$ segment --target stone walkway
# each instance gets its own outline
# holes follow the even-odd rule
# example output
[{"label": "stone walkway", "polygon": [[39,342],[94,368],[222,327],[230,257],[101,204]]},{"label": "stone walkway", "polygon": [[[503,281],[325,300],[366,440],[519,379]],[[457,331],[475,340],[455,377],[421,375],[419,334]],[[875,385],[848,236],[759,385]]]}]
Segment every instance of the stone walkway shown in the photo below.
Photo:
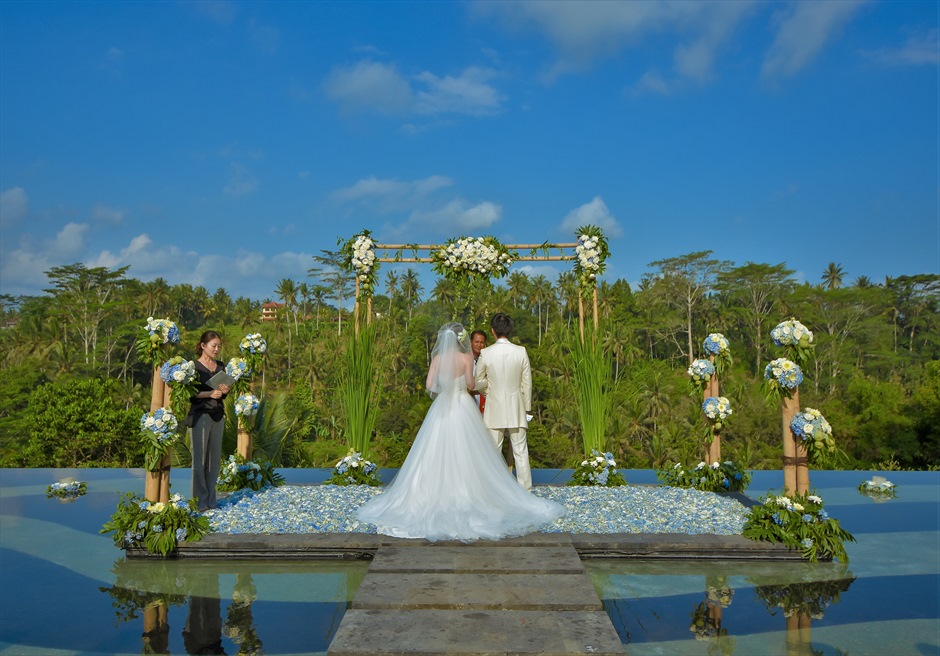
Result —
[{"label": "stone walkway", "polygon": [[587,575],[568,534],[536,535],[497,542],[437,543],[415,540],[380,547],[330,646],[328,656],[468,654],[528,655],[625,654],[624,648]]}]

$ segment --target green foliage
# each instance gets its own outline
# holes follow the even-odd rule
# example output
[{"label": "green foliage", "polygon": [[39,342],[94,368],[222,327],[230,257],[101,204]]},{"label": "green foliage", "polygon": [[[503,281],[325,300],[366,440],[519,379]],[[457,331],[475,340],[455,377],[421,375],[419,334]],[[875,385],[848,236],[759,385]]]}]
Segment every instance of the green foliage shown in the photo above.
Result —
[{"label": "green foliage", "polygon": [[144,547],[152,553],[166,555],[175,550],[180,542],[193,542],[198,541],[211,530],[208,518],[198,513],[194,499],[185,500],[179,495],[175,495],[167,502],[152,503],[142,499],[131,493],[127,493],[122,499],[112,517],[101,529],[100,533],[112,533],[115,546],[119,548]]},{"label": "green foliage", "polygon": [[118,382],[111,380],[87,379],[64,377],[36,388],[30,395],[22,424],[30,427],[30,441],[15,460],[17,466],[34,467],[70,467],[113,466],[130,467],[141,466],[143,459],[143,451],[139,441],[139,411],[120,407]]},{"label": "green foliage", "polygon": [[360,327],[359,335],[351,334],[347,341],[341,390],[344,412],[346,440],[352,450],[361,453],[368,453],[376,418],[377,392],[376,332],[373,326]]},{"label": "green foliage", "polygon": [[598,334],[590,329],[586,329],[583,342],[578,334],[572,333],[568,340],[570,373],[577,399],[584,452],[603,451],[606,446],[606,427],[611,408],[613,380],[611,367]]},{"label": "green foliage", "polygon": [[665,485],[683,488],[691,488],[711,492],[741,492],[747,489],[751,478],[751,473],[730,460],[720,463],[709,465],[702,461],[693,469],[685,469],[680,462],[657,471],[657,477]]},{"label": "green foliage", "polygon": [[749,509],[742,535],[752,540],[777,542],[782,543],[792,549],[798,549],[803,557],[813,562],[835,559],[843,563],[849,562],[844,546],[845,541],[855,541],[854,537],[842,528],[837,520],[831,518],[823,508],[822,499],[815,495],[776,496],[769,494],[761,498],[762,504]]},{"label": "green foliage", "polygon": [[780,585],[755,585],[754,590],[755,595],[772,615],[782,611],[786,618],[794,614],[808,615],[812,619],[822,619],[827,609],[839,600],[841,593],[847,591],[854,581],[855,577],[816,581],[804,581]]},{"label": "green foliage", "polygon": [[324,484],[330,484],[344,486],[362,484],[372,486],[378,486],[382,484],[377,472],[376,464],[362,457],[362,454],[351,449],[335,466],[331,477],[324,481]]},{"label": "green foliage", "polygon": [[72,480],[70,481],[61,481],[48,486],[46,494],[48,498],[57,498],[65,500],[73,500],[87,493],[87,483],[78,481]]}]

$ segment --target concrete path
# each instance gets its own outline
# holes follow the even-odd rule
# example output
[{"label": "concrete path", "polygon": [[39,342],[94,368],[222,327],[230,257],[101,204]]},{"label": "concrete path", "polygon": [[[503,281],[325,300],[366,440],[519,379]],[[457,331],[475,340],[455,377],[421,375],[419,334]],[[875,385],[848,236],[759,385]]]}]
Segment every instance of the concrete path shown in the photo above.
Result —
[{"label": "concrete path", "polygon": [[328,650],[329,656],[468,654],[519,655],[625,654],[622,644],[581,564],[578,554],[568,535],[560,534],[547,539],[545,534],[496,542],[482,541],[470,544],[399,540],[380,547]]}]

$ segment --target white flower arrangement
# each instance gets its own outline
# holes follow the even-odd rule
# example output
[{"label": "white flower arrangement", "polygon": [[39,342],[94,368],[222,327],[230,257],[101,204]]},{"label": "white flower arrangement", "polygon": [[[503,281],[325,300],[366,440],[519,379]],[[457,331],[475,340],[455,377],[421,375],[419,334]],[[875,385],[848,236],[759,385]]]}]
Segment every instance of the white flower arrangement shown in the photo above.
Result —
[{"label": "white flower arrangement", "polygon": [[236,415],[239,416],[250,417],[257,413],[260,403],[258,398],[254,395],[250,393],[246,393],[239,396],[235,402],[234,407]]},{"label": "white flower arrangement", "polygon": [[863,494],[876,499],[881,498],[892,498],[896,496],[896,485],[882,476],[873,476],[872,479],[865,481],[858,486],[859,491]]},{"label": "white flower arrangement", "polygon": [[148,316],[146,328],[150,336],[150,341],[154,344],[158,345],[167,344],[177,344],[180,340],[180,334],[176,324],[168,319],[156,319]]},{"label": "white flower arrangement", "polygon": [[65,500],[73,500],[87,493],[87,483],[72,479],[70,480],[64,480],[53,483],[47,487],[47,497],[51,498],[54,497]]},{"label": "white flower arrangement", "polygon": [[617,465],[612,453],[608,452],[603,453],[593,448],[590,456],[582,461],[572,474],[570,479],[566,484],[570,486],[578,485],[583,486],[601,486],[612,487],[625,485],[626,481],[622,473],[617,470]]},{"label": "white flower arrangement", "polygon": [[377,465],[363,457],[361,453],[351,449],[349,453],[336,463],[332,476],[324,483],[338,485],[363,484],[371,486],[382,485],[377,473]]},{"label": "white flower arrangement", "polygon": [[347,241],[342,245],[340,252],[342,256],[344,268],[354,274],[359,285],[360,295],[371,298],[375,289],[375,281],[378,268],[375,250],[376,245],[369,230],[364,230]]},{"label": "white flower arrangement", "polygon": [[777,325],[771,332],[771,337],[775,345],[786,347],[790,346],[795,347],[807,348],[813,343],[814,339],[813,333],[798,320],[792,318]]},{"label": "white flower arrangement", "polygon": [[167,361],[161,368],[160,373],[161,379],[167,384],[184,386],[193,383],[196,378],[195,362],[182,358],[179,355]]},{"label": "white flower arrangement", "polygon": [[591,225],[586,225],[579,228],[575,233],[577,240],[575,247],[574,267],[582,294],[595,286],[597,277],[604,272],[606,259],[609,255],[609,249],[607,241],[599,227]]},{"label": "white flower arrangement", "polygon": [[239,345],[239,348],[242,353],[254,355],[262,355],[266,353],[268,345],[260,333],[252,333],[245,336],[241,341]]},{"label": "white flower arrangement", "polygon": [[237,381],[244,377],[250,376],[251,372],[248,361],[244,358],[235,357],[230,359],[226,366],[226,372]]},{"label": "white flower arrangement", "polygon": [[451,278],[467,275],[500,278],[506,274],[513,262],[513,255],[494,237],[461,237],[449,241],[441,248],[431,254],[435,269]]}]

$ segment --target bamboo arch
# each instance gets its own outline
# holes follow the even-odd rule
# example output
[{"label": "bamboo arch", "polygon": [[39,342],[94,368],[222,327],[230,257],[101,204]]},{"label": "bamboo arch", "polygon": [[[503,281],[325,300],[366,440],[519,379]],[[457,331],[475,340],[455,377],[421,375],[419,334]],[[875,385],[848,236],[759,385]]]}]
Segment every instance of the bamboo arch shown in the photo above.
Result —
[{"label": "bamboo arch", "polygon": [[[419,255],[420,252],[434,252],[447,246],[439,244],[375,244],[374,249],[383,251],[385,255],[374,258],[377,263],[415,263],[428,264],[434,261],[429,255]],[[577,255],[565,253],[565,249],[574,249],[579,244],[575,243],[543,244],[504,244],[508,250],[528,250],[530,254],[514,257],[512,262],[555,261],[571,261],[576,259]],[[360,282],[357,276],[355,284],[354,325],[355,335],[359,333],[360,297]],[[578,298],[579,304],[579,327],[582,342],[584,338],[584,296],[579,288]],[[597,288],[595,283],[592,288],[592,300],[593,322],[595,330],[598,326],[598,307]],[[371,295],[366,300],[366,325],[371,324],[372,310],[372,300]],[[539,249],[545,251],[556,248],[560,254],[554,255],[547,253],[538,254]],[[412,251],[412,256],[402,256],[403,251]],[[389,255],[389,251],[394,251],[395,255]]]}]

